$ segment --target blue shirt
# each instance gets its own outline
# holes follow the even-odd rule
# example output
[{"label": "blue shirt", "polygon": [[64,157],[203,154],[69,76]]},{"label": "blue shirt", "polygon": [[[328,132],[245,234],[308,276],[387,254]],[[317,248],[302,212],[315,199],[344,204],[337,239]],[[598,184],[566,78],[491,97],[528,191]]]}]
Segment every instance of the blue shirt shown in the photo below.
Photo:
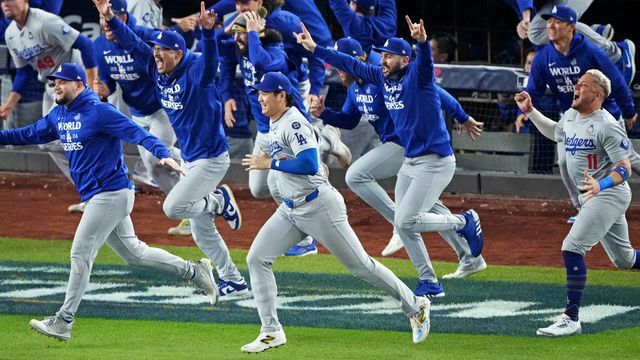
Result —
[{"label": "blue shirt", "polygon": [[[94,42],[94,51],[98,66],[99,78],[108,86],[112,93],[116,90],[116,82],[121,86],[123,93],[123,100],[129,107],[133,115],[143,117],[154,113],[162,108],[155,92],[155,80],[149,72],[146,55],[138,52],[132,53],[126,50],[117,42],[107,40],[102,33]],[[136,19],[129,13],[127,26],[143,40],[148,41],[156,37],[159,31],[136,25]]]},{"label": "blue shirt", "polygon": [[338,52],[334,50],[318,46],[314,51],[335,67],[365,81],[370,82],[382,88],[385,105],[389,112],[401,144],[405,149],[405,156],[411,158],[429,154],[436,154],[442,157],[453,154],[449,136],[441,110],[441,102],[435,82],[434,67],[429,44],[426,42],[417,46],[418,50],[417,58],[391,77],[384,77],[380,66],[366,64],[352,57]]},{"label": "blue shirt", "polygon": [[[382,46],[387,39],[396,35],[397,25],[397,21],[396,0],[378,0],[376,7],[376,14],[373,16],[359,15],[351,9],[348,2],[344,0],[330,0],[329,4],[332,10],[343,30],[344,36],[353,38],[359,42],[367,52],[373,46]],[[315,33],[311,32],[311,33],[315,40]]]},{"label": "blue shirt", "polygon": [[156,80],[156,93],[171,122],[180,145],[182,158],[186,161],[191,162],[199,159],[216,157],[229,150],[222,124],[223,112],[220,96],[214,82],[216,71],[218,67],[218,50],[215,39],[215,33],[211,30],[202,31],[203,55],[199,56],[187,50],[180,62],[170,75],[159,74],[153,56],[152,48],[121,22],[117,17],[113,17],[108,23],[123,49],[146,62],[147,73]]},{"label": "blue shirt", "polygon": [[62,145],[69,163],[71,177],[84,202],[96,194],[107,191],[115,191],[131,187],[124,160],[121,140],[142,146],[159,158],[166,158],[171,156],[161,141],[115,109],[112,105],[100,101],[92,89],[86,88],[67,106],[57,106],[45,116],[31,125],[16,129],[0,131],[0,144],[22,145],[47,143],[58,139],[62,141]]},{"label": "blue shirt", "polygon": [[552,43],[547,44],[539,50],[534,59],[528,81],[527,90],[532,97],[533,105],[538,107],[539,97],[543,95],[548,85],[558,103],[558,109],[563,112],[570,108],[573,98],[574,85],[578,82],[578,79],[590,69],[597,69],[603,72],[611,81],[611,94],[606,100],[603,105],[615,118],[619,118],[621,113],[625,119],[633,117],[636,113],[632,97],[625,80],[619,71],[603,51],[585,39],[583,35],[577,33],[571,41],[570,50],[566,56],[557,51]]}]

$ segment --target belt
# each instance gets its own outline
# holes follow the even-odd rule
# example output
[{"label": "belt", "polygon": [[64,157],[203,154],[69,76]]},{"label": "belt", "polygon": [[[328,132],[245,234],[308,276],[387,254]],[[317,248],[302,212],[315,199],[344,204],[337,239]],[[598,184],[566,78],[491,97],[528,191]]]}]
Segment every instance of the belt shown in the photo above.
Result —
[{"label": "belt", "polygon": [[283,201],[286,206],[292,209],[302,205],[310,202],[317,198],[319,194],[319,189],[317,189],[305,196],[297,199],[290,199],[284,198]]}]

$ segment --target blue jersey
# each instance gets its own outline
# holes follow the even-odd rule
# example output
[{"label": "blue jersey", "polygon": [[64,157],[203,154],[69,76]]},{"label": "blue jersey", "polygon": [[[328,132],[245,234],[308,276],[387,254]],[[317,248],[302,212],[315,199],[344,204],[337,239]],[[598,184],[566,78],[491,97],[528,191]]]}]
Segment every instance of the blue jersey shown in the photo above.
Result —
[{"label": "blue jersey", "polygon": [[557,100],[559,109],[563,112],[570,108],[573,98],[574,86],[580,77],[590,69],[597,69],[603,72],[611,81],[611,94],[604,103],[603,107],[616,118],[620,117],[621,111],[624,118],[632,118],[636,113],[632,97],[623,76],[603,51],[585,39],[583,35],[577,33],[571,41],[570,50],[566,56],[558,52],[551,42],[540,49],[534,58],[527,86],[527,91],[532,97],[533,105],[538,107],[538,98],[543,95],[548,85]]},{"label": "blue jersey", "polygon": [[[358,41],[367,52],[373,46],[381,46],[387,39],[396,35],[397,25],[397,21],[396,0],[377,0],[376,12],[375,16],[359,15],[351,9],[348,2],[344,0],[329,0],[330,7],[342,28],[345,37],[350,37]],[[314,37],[315,40],[315,33],[311,32]]]},{"label": "blue jersey", "polygon": [[[236,51],[235,42],[222,42],[221,47],[221,56],[220,77],[222,102],[227,102],[231,97],[236,65],[240,64],[241,72],[245,91],[249,101],[253,117],[256,121],[257,130],[265,135],[269,133],[270,119],[262,113],[261,105],[258,100],[258,91],[250,86],[259,82],[265,73],[276,71],[285,74],[296,89],[298,88],[297,75],[297,69],[288,59],[281,41],[269,41],[266,37],[261,40],[256,31],[249,31],[247,41],[248,51],[246,56],[242,56]],[[298,91],[293,92],[295,106],[308,118],[302,99]],[[270,37],[276,34],[266,35]]]},{"label": "blue jersey", "polygon": [[[162,108],[155,92],[155,80],[148,71],[147,58],[138,58],[146,54],[128,52],[117,42],[107,40],[102,33],[94,42],[94,51],[97,62],[100,80],[104,82],[113,93],[118,82],[123,91],[123,99],[130,109],[132,114],[140,117],[150,115]],[[148,41],[156,37],[159,31],[137,26],[135,18],[129,13],[127,25],[144,41]]]},{"label": "blue jersey", "polygon": [[161,103],[171,122],[181,148],[182,159],[191,162],[199,159],[215,157],[228,150],[226,139],[222,125],[222,108],[221,99],[215,84],[215,75],[218,65],[218,49],[216,44],[214,32],[210,30],[202,31],[203,55],[199,56],[187,50],[180,62],[169,76],[158,73],[151,48],[116,17],[107,21],[123,49],[127,50],[134,56],[146,62],[147,71],[156,81],[156,91]]},{"label": "blue jersey", "polygon": [[434,67],[429,43],[418,44],[417,58],[397,73],[385,78],[379,65],[366,64],[359,60],[331,49],[318,46],[315,51],[329,63],[337,68],[365,81],[372,83],[382,88],[385,105],[389,112],[401,144],[405,150],[405,156],[411,158],[429,154],[436,154],[442,157],[453,154],[449,136],[441,110],[441,104],[437,88],[435,84]]},{"label": "blue jersey", "polygon": [[502,0],[506,3],[511,6],[516,13],[517,13],[519,21],[520,20],[522,20],[522,14],[525,10],[529,9],[531,12],[531,18],[532,20],[536,13],[536,10],[533,5],[533,0]]},{"label": "blue jersey", "polygon": [[100,101],[91,89],[87,88],[67,106],[57,106],[45,116],[31,125],[17,129],[0,131],[0,144],[22,145],[47,143],[56,140],[61,140],[64,151],[69,163],[71,177],[84,202],[96,194],[107,191],[117,191],[131,186],[123,156],[122,140],[143,146],[159,159],[171,156],[162,142],[115,109],[112,105]]}]

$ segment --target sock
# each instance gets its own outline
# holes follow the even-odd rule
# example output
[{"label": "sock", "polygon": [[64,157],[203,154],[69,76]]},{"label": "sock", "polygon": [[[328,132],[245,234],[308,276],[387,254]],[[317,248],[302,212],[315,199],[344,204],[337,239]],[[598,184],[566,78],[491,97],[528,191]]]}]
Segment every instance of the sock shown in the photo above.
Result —
[{"label": "sock", "polygon": [[632,267],[633,269],[637,269],[640,270],[640,250],[636,250],[636,259],[634,265]]},{"label": "sock", "polygon": [[568,316],[574,321],[578,321],[579,308],[580,306],[583,293],[586,286],[587,274],[586,264],[584,260],[584,256],[573,252],[563,251],[562,254],[566,270],[567,290],[567,303],[565,313]]}]

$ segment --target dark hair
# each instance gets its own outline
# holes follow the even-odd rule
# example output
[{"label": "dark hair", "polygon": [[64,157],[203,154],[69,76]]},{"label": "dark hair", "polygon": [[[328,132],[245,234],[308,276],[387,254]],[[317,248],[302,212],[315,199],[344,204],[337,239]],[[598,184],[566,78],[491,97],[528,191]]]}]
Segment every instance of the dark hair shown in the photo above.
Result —
[{"label": "dark hair", "polygon": [[292,107],[294,104],[294,99],[293,95],[289,94],[287,94],[285,100],[286,98],[286,106],[288,107]]},{"label": "dark hair", "polygon": [[284,6],[285,0],[263,0],[263,7],[270,13],[276,8]]},{"label": "dark hair", "polygon": [[447,53],[448,57],[447,61],[451,60],[455,53],[457,47],[457,43],[453,35],[449,33],[443,32],[435,32],[431,38],[437,41],[437,48],[440,53]]}]

